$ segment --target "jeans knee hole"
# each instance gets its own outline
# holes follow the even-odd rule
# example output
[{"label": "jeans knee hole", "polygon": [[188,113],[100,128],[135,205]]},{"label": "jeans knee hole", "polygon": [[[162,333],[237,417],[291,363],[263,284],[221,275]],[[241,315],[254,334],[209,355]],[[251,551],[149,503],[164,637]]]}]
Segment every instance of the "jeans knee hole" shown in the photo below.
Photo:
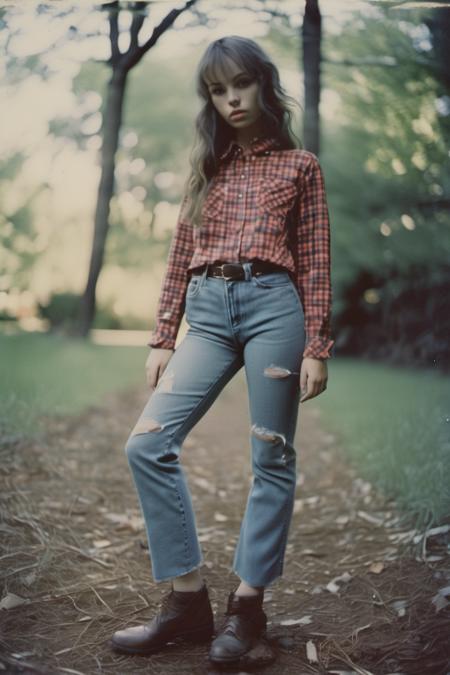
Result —
[{"label": "jeans knee hole", "polygon": [[159,461],[165,463],[173,462],[178,460],[178,458],[177,454],[172,452],[169,452],[165,454],[161,456],[160,455]]},{"label": "jeans knee hole", "polygon": [[131,432],[130,436],[133,436],[139,434],[151,432],[160,432],[164,427],[160,423],[153,419],[148,419],[142,418],[144,419],[139,420]]}]

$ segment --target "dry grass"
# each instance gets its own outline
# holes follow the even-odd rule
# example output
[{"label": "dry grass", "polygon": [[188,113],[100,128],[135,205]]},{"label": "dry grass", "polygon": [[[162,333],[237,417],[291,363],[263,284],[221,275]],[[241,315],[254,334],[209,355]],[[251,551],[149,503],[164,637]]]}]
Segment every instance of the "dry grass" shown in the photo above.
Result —
[{"label": "dry grass", "polygon": [[[118,656],[109,649],[108,640],[115,629],[151,618],[170,585],[152,581],[142,520],[123,451],[124,441],[145,400],[146,392],[129,391],[109,398],[78,417],[47,418],[45,438],[34,442],[17,441],[3,447],[1,458],[2,492],[0,569],[2,578],[2,602],[18,605],[0,610],[2,672],[51,675],[55,673],[124,675],[128,673],[214,673],[207,661],[207,645],[172,644],[150,658]],[[290,534],[283,579],[266,590],[265,607],[269,620],[269,640],[277,655],[277,661],[263,670],[269,675],[341,672],[420,675],[445,675],[450,669],[450,607],[439,590],[450,586],[449,532],[430,533],[427,538],[409,530],[408,520],[344,463],[335,438],[321,430],[317,410],[305,407],[296,445],[301,448],[297,502]],[[203,570],[218,623],[224,610],[228,592],[236,587],[237,578],[229,571],[250,480],[249,458],[242,450],[248,442],[248,420],[242,418],[242,383],[236,379],[185,442],[183,457],[198,517],[198,527],[205,559]],[[228,419],[237,420],[233,435],[227,427]]]}]

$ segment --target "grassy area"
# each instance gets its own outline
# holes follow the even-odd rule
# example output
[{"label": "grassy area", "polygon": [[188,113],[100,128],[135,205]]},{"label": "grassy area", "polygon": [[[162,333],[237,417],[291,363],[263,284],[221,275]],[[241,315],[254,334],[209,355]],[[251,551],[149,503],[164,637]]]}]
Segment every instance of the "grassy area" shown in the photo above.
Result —
[{"label": "grassy area", "polygon": [[329,378],[327,392],[316,399],[323,413],[322,419],[330,431],[334,431],[342,441],[343,448],[352,462],[356,463],[361,474],[378,486],[387,494],[395,498],[398,504],[417,516],[417,527],[450,519],[450,383],[448,377],[430,370],[414,370],[345,358],[339,358],[329,366]]},{"label": "grassy area", "polygon": [[[409,512],[417,515],[418,525],[440,522],[450,517],[450,395],[449,378],[431,371],[412,370],[339,357],[329,365],[329,385],[325,394],[315,398],[314,405],[321,407],[323,424],[336,434],[351,461],[357,463],[360,474],[379,486]],[[144,362],[149,348],[123,347],[108,347],[57,336],[24,333],[16,336],[0,336],[0,437],[7,438],[19,435],[32,436],[38,432],[40,414],[74,414],[91,404],[101,404],[103,395],[110,391],[145,382]]]},{"label": "grassy area", "polygon": [[148,348],[105,346],[60,336],[25,332],[11,336],[0,335],[0,436],[7,439],[19,436],[35,436],[39,431],[39,417],[43,414],[76,414],[90,404],[101,404],[103,395],[110,391],[145,382],[144,366]]}]

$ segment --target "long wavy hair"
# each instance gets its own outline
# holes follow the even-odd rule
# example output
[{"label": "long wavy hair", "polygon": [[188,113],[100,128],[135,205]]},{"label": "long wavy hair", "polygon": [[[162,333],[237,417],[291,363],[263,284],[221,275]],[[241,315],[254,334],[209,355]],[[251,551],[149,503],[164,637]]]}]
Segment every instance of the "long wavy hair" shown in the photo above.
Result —
[{"label": "long wavy hair", "polygon": [[277,137],[280,149],[302,148],[301,142],[292,131],[292,107],[300,104],[295,99],[287,94],[281,84],[278,69],[261,47],[254,40],[234,35],[218,38],[209,44],[198,65],[196,72],[196,92],[204,103],[195,120],[194,142],[189,157],[191,169],[184,186],[183,209],[185,218],[195,227],[199,227],[202,208],[211,180],[218,170],[220,156],[235,136],[235,131],[219,114],[213,104],[206,80],[217,79],[218,71],[227,75],[227,59],[231,60],[243,70],[249,78],[259,82],[258,101],[263,117],[263,125],[266,135]]}]

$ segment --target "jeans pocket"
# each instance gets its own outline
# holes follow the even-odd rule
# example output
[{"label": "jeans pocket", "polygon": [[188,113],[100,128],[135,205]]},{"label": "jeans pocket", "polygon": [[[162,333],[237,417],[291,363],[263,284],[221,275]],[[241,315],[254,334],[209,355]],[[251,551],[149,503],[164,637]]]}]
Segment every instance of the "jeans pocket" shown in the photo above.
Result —
[{"label": "jeans pocket", "polygon": [[297,288],[293,281],[291,281],[290,287],[293,294],[298,304],[299,309],[302,315],[304,321],[304,309],[300,294],[299,293]]},{"label": "jeans pocket", "polygon": [[290,277],[288,272],[281,271],[279,272],[272,272],[266,273],[252,277],[256,285],[262,288],[269,289],[286,288],[293,283]]},{"label": "jeans pocket", "polygon": [[199,292],[202,285],[203,275],[193,275],[190,279],[187,287],[186,294],[186,298],[192,298],[196,296]]}]

